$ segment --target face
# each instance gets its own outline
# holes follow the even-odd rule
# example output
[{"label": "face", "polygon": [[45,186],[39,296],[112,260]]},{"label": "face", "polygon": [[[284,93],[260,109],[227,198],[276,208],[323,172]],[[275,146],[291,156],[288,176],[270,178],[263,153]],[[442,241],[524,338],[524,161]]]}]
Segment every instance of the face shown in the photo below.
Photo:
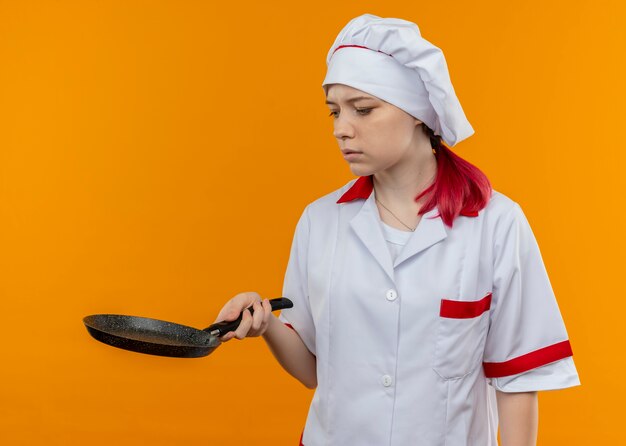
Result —
[{"label": "face", "polygon": [[426,137],[420,126],[421,122],[399,108],[360,90],[341,84],[330,84],[327,89],[326,103],[334,123],[334,135],[338,141],[339,147],[353,174],[359,176],[365,176],[385,171],[391,171],[397,166],[417,157],[418,139]]}]

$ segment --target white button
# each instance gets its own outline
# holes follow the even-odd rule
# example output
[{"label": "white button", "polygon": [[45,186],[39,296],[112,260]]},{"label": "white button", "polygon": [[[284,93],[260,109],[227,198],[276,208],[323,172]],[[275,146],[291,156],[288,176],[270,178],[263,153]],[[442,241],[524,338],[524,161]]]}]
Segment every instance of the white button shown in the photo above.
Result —
[{"label": "white button", "polygon": [[384,375],[382,378],[382,384],[386,387],[387,387],[391,386],[392,382],[392,380],[391,376],[388,375]]},{"label": "white button", "polygon": [[386,292],[386,296],[387,300],[392,301],[393,301],[397,298],[397,294],[396,290],[392,289],[390,289]]}]

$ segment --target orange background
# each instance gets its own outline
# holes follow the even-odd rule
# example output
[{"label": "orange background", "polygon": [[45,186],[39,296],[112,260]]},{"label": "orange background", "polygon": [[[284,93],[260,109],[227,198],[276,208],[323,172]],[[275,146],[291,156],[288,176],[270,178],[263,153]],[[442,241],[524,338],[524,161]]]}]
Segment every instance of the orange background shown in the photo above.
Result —
[{"label": "orange background", "polygon": [[87,314],[108,312],[149,316],[203,328],[213,322],[224,302],[239,292],[253,290],[266,297],[279,297],[294,226],[305,204],[353,179],[338,150],[321,87],[327,51],[346,21],[365,12],[417,22],[425,38],[443,49],[457,94],[476,134],[453,149],[483,170],[496,188],[521,204],[533,227],[569,332],[583,386],[540,395],[540,445],[617,444],[624,441],[622,416],[625,393],[622,364],[624,294],[624,147],[626,7],[622,0],[500,2],[496,1],[319,1],[313,2],[89,1],[0,1],[0,269],[2,365],[0,369],[0,443],[8,445],[178,445],[183,444],[296,445],[313,394],[280,369],[261,338],[229,342],[204,359],[174,359],[135,354],[100,344],[89,337],[80,319]]}]

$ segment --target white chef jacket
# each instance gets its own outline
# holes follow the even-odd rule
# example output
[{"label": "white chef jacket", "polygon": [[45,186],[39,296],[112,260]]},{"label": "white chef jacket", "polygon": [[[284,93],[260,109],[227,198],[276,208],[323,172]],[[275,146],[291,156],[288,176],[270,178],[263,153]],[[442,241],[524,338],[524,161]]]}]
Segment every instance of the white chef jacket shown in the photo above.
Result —
[{"label": "white chef jacket", "polygon": [[[554,362],[513,375],[496,378],[487,378],[488,383],[500,391],[505,392],[518,392],[559,389],[573,386],[581,384],[573,361],[573,357],[571,356]],[[394,261],[410,238],[411,232],[402,230],[392,227],[381,221],[384,236],[391,254],[392,261]]]},{"label": "white chef jacket", "polygon": [[306,446],[408,446],[497,446],[497,417],[494,381],[503,380],[500,387],[505,391],[508,384],[522,391],[562,388],[579,384],[568,336],[532,230],[519,205],[495,190],[486,207],[474,215],[460,215],[449,229],[437,215],[437,207],[423,215],[417,227],[393,260],[389,251],[374,198],[371,177],[361,177],[308,205],[297,223],[282,293],[294,302],[294,308],[281,311],[280,319],[294,329],[317,359],[317,385],[300,443]]}]

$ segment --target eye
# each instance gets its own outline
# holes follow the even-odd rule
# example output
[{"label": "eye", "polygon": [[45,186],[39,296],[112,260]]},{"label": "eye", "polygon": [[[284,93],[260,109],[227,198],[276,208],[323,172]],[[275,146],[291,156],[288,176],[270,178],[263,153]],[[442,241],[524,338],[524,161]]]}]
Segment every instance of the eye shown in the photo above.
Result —
[{"label": "eye", "polygon": [[[373,108],[355,108],[356,112],[360,115],[366,115],[370,113]],[[332,110],[328,116],[331,117],[337,117],[338,112]]]}]

